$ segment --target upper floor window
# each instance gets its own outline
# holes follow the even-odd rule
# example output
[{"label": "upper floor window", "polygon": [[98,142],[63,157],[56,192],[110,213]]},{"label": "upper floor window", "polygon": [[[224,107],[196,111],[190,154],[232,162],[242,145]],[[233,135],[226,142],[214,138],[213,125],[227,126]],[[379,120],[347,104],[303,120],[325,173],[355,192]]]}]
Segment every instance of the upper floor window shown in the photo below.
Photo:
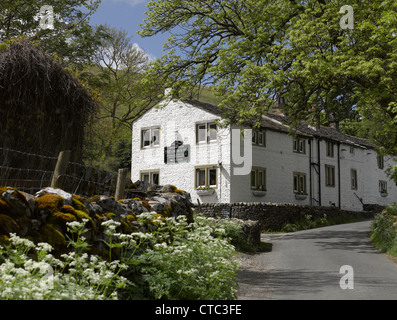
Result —
[{"label": "upper floor window", "polygon": [[146,128],[141,130],[141,148],[158,147],[160,144],[160,127],[152,127],[150,128]]},{"label": "upper floor window", "polygon": [[335,166],[325,165],[325,185],[330,187],[334,187],[335,185]]},{"label": "upper floor window", "polygon": [[196,124],[196,142],[199,143],[204,143],[217,140],[217,124],[214,122],[208,122],[206,123],[202,123]]},{"label": "upper floor window", "polygon": [[261,146],[265,147],[266,145],[266,136],[265,131],[252,131],[252,144],[257,146]]},{"label": "upper floor window", "polygon": [[299,153],[306,153],[306,140],[301,138],[294,138],[293,141],[293,151]]},{"label": "upper floor window", "polygon": [[326,141],[326,153],[327,157],[334,157],[334,143],[330,141]]},{"label": "upper floor window", "polygon": [[377,157],[377,164],[379,169],[384,169],[384,157],[379,155]]}]

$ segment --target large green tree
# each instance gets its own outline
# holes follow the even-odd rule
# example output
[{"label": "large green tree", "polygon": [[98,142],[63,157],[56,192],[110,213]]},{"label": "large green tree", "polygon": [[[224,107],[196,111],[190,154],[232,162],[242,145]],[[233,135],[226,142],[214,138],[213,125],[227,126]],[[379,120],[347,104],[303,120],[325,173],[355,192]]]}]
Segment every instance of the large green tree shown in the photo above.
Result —
[{"label": "large green tree", "polygon": [[125,159],[131,154],[132,126],[133,120],[152,107],[159,101],[158,95],[161,90],[158,83],[153,86],[146,85],[146,80],[143,75],[148,66],[149,55],[133,42],[127,31],[111,27],[107,25],[101,25],[96,28],[95,33],[102,35],[98,38],[99,44],[93,56],[93,62],[87,70],[89,74],[89,80],[92,85],[99,89],[101,102],[102,105],[96,119],[93,129],[89,138],[90,144],[86,150],[90,159],[95,164],[101,164],[104,168],[115,170],[126,163]]},{"label": "large green tree", "polygon": [[[359,115],[360,119],[382,120],[379,130],[384,130],[391,139],[380,141],[390,153],[397,154],[396,142],[397,132],[395,124],[397,113],[396,103],[397,99],[397,0],[350,0],[354,22],[345,10],[340,10],[347,2],[340,0],[195,0],[183,1],[151,0],[148,5],[147,17],[140,33],[146,38],[165,31],[171,34],[166,45],[167,53],[153,65],[152,75],[172,85],[175,95],[181,90],[203,84],[212,86],[223,99],[220,106],[232,107],[235,119],[243,121],[259,119],[259,115],[269,110],[279,95],[285,98],[285,111],[296,120],[307,118],[309,108],[321,114],[335,113],[340,120]],[[351,24],[352,30],[344,25],[345,20]]]},{"label": "large green tree", "polygon": [[[50,54],[54,53],[70,65],[81,65],[90,61],[97,44],[97,38],[89,21],[90,16],[97,10],[101,0],[2,0],[0,3],[0,42],[20,37],[28,38],[31,40],[38,40],[42,49]],[[52,15],[53,28],[47,28],[50,24],[49,15]],[[52,11],[45,9],[46,7],[52,6]]]}]

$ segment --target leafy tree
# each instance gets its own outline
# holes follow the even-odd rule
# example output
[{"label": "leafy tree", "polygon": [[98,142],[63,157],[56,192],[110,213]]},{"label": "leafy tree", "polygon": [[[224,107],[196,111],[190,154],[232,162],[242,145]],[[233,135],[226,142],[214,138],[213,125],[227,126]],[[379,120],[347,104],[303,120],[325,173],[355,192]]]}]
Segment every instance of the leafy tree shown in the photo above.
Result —
[{"label": "leafy tree", "polygon": [[[51,54],[55,53],[59,57],[64,59],[64,61],[75,66],[90,61],[97,42],[93,29],[89,24],[89,18],[97,9],[102,0],[2,0],[0,3],[0,42],[2,42],[22,36],[31,40],[40,40],[40,45],[43,50]],[[49,28],[44,28],[40,26],[40,22],[49,22],[45,16],[51,12],[43,10],[44,6],[52,6],[53,12],[53,29]]]},{"label": "leafy tree", "polygon": [[[140,33],[145,38],[164,32],[172,33],[166,45],[167,54],[155,62],[151,74],[172,85],[174,93],[203,84],[212,86],[223,99],[219,107],[231,106],[236,120],[243,122],[247,120],[258,122],[259,116],[268,110],[281,95],[285,101],[284,110],[296,120],[308,118],[308,110],[314,108],[318,114],[333,113],[341,120],[354,117],[357,112],[362,120],[381,121],[378,131],[393,132],[392,138],[396,136],[395,124],[397,113],[396,97],[397,91],[397,0],[353,0],[349,3],[354,11],[353,29],[346,28],[340,23],[347,13],[339,10],[347,3],[341,0],[312,0],[308,1],[290,0],[194,0],[184,1],[151,0],[148,5],[147,17]],[[382,142],[389,152],[396,153],[394,139]]]},{"label": "leafy tree", "polygon": [[100,89],[102,106],[97,118],[97,122],[91,134],[89,151],[90,155],[86,158],[91,158],[99,163],[104,163],[107,169],[117,169],[118,165],[127,163],[122,158],[126,156],[121,153],[132,154],[128,142],[132,140],[132,121],[158,102],[157,96],[160,91],[158,83],[154,86],[147,86],[144,72],[147,68],[149,59],[147,54],[131,41],[132,39],[125,30],[119,30],[106,25],[102,25],[96,28],[95,33],[102,35],[99,39],[100,43],[93,57],[93,63],[88,70],[90,76],[89,80],[92,85]]}]

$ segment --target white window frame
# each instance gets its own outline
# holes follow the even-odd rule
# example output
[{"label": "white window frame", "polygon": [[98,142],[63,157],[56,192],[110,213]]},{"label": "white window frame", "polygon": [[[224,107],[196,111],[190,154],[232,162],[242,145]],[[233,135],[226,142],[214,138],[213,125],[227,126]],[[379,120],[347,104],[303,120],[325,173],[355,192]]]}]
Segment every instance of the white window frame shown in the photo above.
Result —
[{"label": "white window frame", "polygon": [[325,186],[330,187],[335,187],[336,184],[335,179],[335,166],[325,164]]},{"label": "white window frame", "polygon": [[[208,165],[204,166],[196,166],[195,169],[195,176],[194,181],[196,190],[200,188],[206,188],[208,187],[216,189],[218,186],[218,178],[219,180],[218,173],[218,166],[216,165]],[[215,184],[212,184],[210,180],[210,171],[213,171],[211,170],[215,170],[215,175],[216,179]],[[199,179],[199,171],[204,171],[204,184],[201,183]]]},{"label": "white window frame", "polygon": [[149,177],[149,184],[155,184],[154,181],[154,177],[153,177],[156,173],[158,176],[158,184],[156,185],[160,185],[160,170],[142,170],[144,171],[140,171],[140,181],[144,182],[144,178],[143,178],[145,175]]},{"label": "white window frame", "polygon": [[[252,133],[252,145],[256,146],[265,147],[266,147],[266,131],[262,130],[253,130]],[[259,139],[260,135],[262,137],[262,141],[260,144]]]},{"label": "white window frame", "polygon": [[[306,173],[298,172],[294,172],[293,175],[293,189],[294,193],[303,194],[307,194],[307,188]],[[296,179],[296,184],[295,182]]]},{"label": "white window frame", "polygon": [[294,138],[293,141],[293,152],[302,154],[306,154],[306,139],[302,138]]},{"label": "white window frame", "polygon": [[[161,133],[161,128],[158,126],[153,126],[155,127],[151,127],[141,128],[141,149],[156,148],[160,147]],[[144,146],[144,132],[149,132],[149,145]],[[157,131],[158,131],[158,141],[155,142],[157,143],[154,143],[153,139],[155,136],[154,132]]]},{"label": "white window frame", "polygon": [[[218,126],[216,122],[214,121],[210,121],[206,122],[195,123],[196,137],[196,143],[198,144],[202,144],[207,143],[214,142],[218,140]],[[211,130],[215,130],[216,134],[216,135],[215,139],[210,139],[211,136],[210,133]],[[199,132],[201,131],[199,130],[203,130],[205,135],[203,140],[199,140],[200,136]],[[200,126],[205,126],[205,128],[203,129],[199,129]],[[211,128],[211,126],[216,126],[216,129]]]},{"label": "white window frame", "polygon": [[[253,167],[250,174],[250,186],[251,190],[258,190],[265,191],[267,190],[266,181],[266,168],[258,167]],[[260,181],[260,174],[262,174],[262,181]],[[254,177],[254,182],[253,180]],[[262,189],[261,187],[262,185]]]},{"label": "white window frame", "polygon": [[330,141],[326,141],[326,156],[332,158],[334,158],[334,144],[335,146],[334,142]]}]

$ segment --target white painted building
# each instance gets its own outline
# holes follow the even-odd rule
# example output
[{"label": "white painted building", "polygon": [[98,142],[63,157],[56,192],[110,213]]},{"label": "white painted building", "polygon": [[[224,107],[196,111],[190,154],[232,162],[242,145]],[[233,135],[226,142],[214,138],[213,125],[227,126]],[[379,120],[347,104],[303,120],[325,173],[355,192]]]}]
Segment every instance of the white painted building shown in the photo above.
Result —
[{"label": "white painted building", "polygon": [[261,130],[252,131],[252,162],[248,174],[235,176],[234,171],[237,167],[232,156],[232,148],[242,148],[244,141],[232,141],[232,129],[243,129],[236,126],[223,128],[215,122],[221,119],[221,111],[215,106],[191,100],[162,102],[160,106],[151,109],[133,123],[132,158],[132,181],[140,180],[160,185],[171,184],[190,193],[193,201],[226,203],[233,202],[252,202],[293,203],[307,205],[337,206],[343,209],[362,210],[363,204],[374,204],[385,205],[397,201],[397,190],[396,183],[388,178],[385,171],[394,161],[388,157],[378,157],[375,146],[363,139],[346,135],[333,128],[320,126],[316,128],[302,124],[291,135],[286,116],[279,113],[268,114],[261,119]]}]

